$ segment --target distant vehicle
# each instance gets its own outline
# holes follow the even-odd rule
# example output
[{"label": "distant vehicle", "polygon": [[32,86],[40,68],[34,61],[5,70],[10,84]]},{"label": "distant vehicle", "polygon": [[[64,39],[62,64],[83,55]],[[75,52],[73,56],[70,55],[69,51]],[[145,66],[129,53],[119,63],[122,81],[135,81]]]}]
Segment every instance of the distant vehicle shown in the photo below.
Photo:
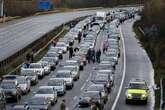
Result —
[{"label": "distant vehicle", "polygon": [[59,54],[59,59],[63,59],[63,50],[61,49],[56,48],[53,46],[52,45],[48,51],[49,52],[55,52]]},{"label": "distant vehicle", "polygon": [[48,86],[53,86],[57,92],[58,95],[64,95],[66,92],[66,85],[65,81],[61,79],[51,78],[50,78],[48,82]]},{"label": "distant vehicle", "polygon": [[50,52],[46,53],[47,54],[43,57],[50,57],[55,59],[56,61],[56,66],[58,64],[59,60],[59,54],[55,52]]},{"label": "distant vehicle", "polygon": [[38,83],[38,74],[32,70],[26,69],[21,71],[21,75],[27,77],[27,79],[29,79],[31,83],[31,85],[34,85]]},{"label": "distant vehicle", "polygon": [[29,106],[25,104],[26,105],[17,105],[13,106],[11,110],[32,110]]},{"label": "distant vehicle", "polygon": [[111,89],[111,86],[112,88],[110,77],[109,79],[108,75],[104,74],[96,74],[93,79],[91,79],[92,82],[96,84],[101,84],[105,86],[107,89],[109,93]]},{"label": "distant vehicle", "polygon": [[47,75],[50,74],[51,70],[51,68],[50,64],[46,61],[39,61],[39,64],[40,62],[42,66],[43,66],[45,74]]},{"label": "distant vehicle", "polygon": [[51,70],[55,70],[56,66],[56,59],[54,58],[48,57],[44,57],[40,60],[43,61],[47,61],[49,64],[51,68]]},{"label": "distant vehicle", "polygon": [[140,79],[134,79],[130,81],[128,85],[129,86],[125,88],[127,89],[126,92],[126,101],[125,99],[126,103],[126,104],[130,104],[132,102],[137,102],[137,101],[141,102],[145,104],[147,104],[148,97],[149,93],[149,89],[146,82],[144,80]]},{"label": "distant vehicle", "polygon": [[51,102],[52,105],[56,104],[54,103],[57,102],[57,92],[54,88],[53,86],[40,86],[38,90],[35,94],[34,97],[39,97],[48,98]]},{"label": "distant vehicle", "polygon": [[80,74],[79,67],[77,66],[72,65],[69,65],[65,66],[61,69],[64,70],[70,70],[72,74],[72,76],[74,80],[78,80],[80,78]]},{"label": "distant vehicle", "polygon": [[20,89],[22,93],[22,94],[26,94],[26,93],[30,92],[31,82],[30,84],[30,79],[26,78],[28,77],[22,76],[20,76],[17,78],[18,82],[18,86]]},{"label": "distant vehicle", "polygon": [[73,88],[74,84],[72,75],[71,71],[62,70],[64,71],[60,70],[62,71],[57,71],[57,72],[54,78],[61,79],[65,81],[66,83],[66,87],[69,88]]},{"label": "distant vehicle", "polygon": [[42,79],[44,77],[45,73],[44,74],[44,69],[41,64],[42,63],[31,63],[28,69],[32,70],[38,74],[38,78]]},{"label": "distant vehicle", "polygon": [[78,103],[80,108],[83,107],[81,108],[86,107],[88,107],[92,105],[93,104],[98,105],[99,109],[100,110],[102,110],[104,106],[104,99],[101,98],[101,96],[100,92],[96,91],[86,91],[85,93],[84,91],[80,97],[79,103]]},{"label": "distant vehicle", "polygon": [[0,110],[6,110],[6,99],[5,94],[1,88],[0,89]]},{"label": "distant vehicle", "polygon": [[42,97],[34,97],[30,98],[27,102],[24,103],[30,107],[30,109],[35,110],[51,110],[51,102],[48,98]]},{"label": "distant vehicle", "polygon": [[17,86],[19,85],[14,82],[16,81],[11,81],[7,80],[9,81],[3,81],[0,86],[4,92],[6,97],[5,96],[6,100],[12,99],[11,100],[15,99],[13,100],[16,101],[16,102],[20,100],[21,98],[21,91],[19,87]]},{"label": "distant vehicle", "polygon": [[63,51],[63,53],[66,53],[67,51],[67,45],[66,44],[58,43],[60,44],[56,44],[55,48],[58,49],[64,50]]},{"label": "distant vehicle", "polygon": [[100,92],[101,96],[101,97],[104,101],[104,103],[106,103],[108,99],[108,91],[106,87],[104,85],[100,84],[93,84],[89,86],[86,90],[87,91],[96,91]]}]

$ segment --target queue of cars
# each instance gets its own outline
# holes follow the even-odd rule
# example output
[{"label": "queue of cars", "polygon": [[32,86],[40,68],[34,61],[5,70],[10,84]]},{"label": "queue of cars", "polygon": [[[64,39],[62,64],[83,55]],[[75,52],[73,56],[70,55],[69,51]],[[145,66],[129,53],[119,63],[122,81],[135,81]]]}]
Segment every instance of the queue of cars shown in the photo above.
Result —
[{"label": "queue of cars", "polygon": [[[86,55],[88,50],[95,48],[97,38],[100,31],[104,30],[106,33],[106,39],[104,42],[108,43],[108,48],[106,52],[102,55],[101,62],[94,67],[93,67],[91,72],[92,76],[89,81],[89,84],[81,94],[78,103],[78,109],[83,108],[90,108],[94,105],[98,106],[99,110],[103,110],[104,106],[108,99],[108,95],[111,91],[114,84],[114,77],[116,66],[120,57],[120,36],[118,28],[121,18],[123,21],[123,16],[115,16],[110,23],[100,22],[100,18],[95,20],[92,19],[98,16],[91,16],[82,21],[81,21],[73,28],[62,38],[60,38],[56,44],[51,45],[48,51],[40,61],[32,63],[27,67],[22,67],[21,70],[20,75],[5,75],[0,85],[0,95],[4,103],[0,104],[4,107],[7,100],[10,99],[14,99],[15,102],[19,101],[23,95],[31,91],[31,86],[35,85],[47,75],[53,74],[51,78],[47,82],[47,86],[40,86],[34,94],[28,101],[21,105],[16,105],[12,107],[12,110],[51,110],[51,106],[57,102],[59,96],[65,95],[68,89],[72,89],[74,86],[74,82],[81,78],[81,73],[84,69],[84,67],[87,63]],[[63,54],[67,53],[69,46],[72,45],[74,46],[75,41],[78,37],[79,32],[86,33],[85,37],[81,41],[75,48],[74,56],[68,60],[60,61],[63,57]],[[128,90],[127,99],[126,103],[130,98],[130,94]],[[56,72],[53,72],[56,68],[58,64],[58,68]],[[117,11],[112,14],[119,13]],[[86,27],[86,29],[83,28]]]},{"label": "queue of cars", "polygon": [[[70,45],[74,45],[75,40],[77,39],[78,33],[78,32],[83,31],[84,26],[91,22],[90,18],[86,18],[86,19],[80,22],[73,28],[62,38],[55,44],[57,45],[51,45],[48,51],[40,61],[31,63],[29,65],[25,67],[26,66],[21,67],[19,75],[7,75],[3,76],[3,80],[0,85],[1,89],[1,99],[2,97],[4,103],[1,104],[4,109],[5,103],[12,100],[13,101],[18,102],[21,98],[24,95],[31,91],[31,86],[35,85],[47,75],[52,74],[53,74],[51,78],[48,81],[46,86],[40,86],[37,91],[32,94],[34,94],[32,98],[28,98],[30,99],[24,104],[19,105],[19,104],[12,107],[12,110],[16,110],[20,109],[27,110],[35,109],[50,110],[52,105],[53,105],[57,102],[58,98],[58,96],[65,95],[67,89],[72,89],[74,86],[74,81],[75,81],[79,80],[80,76],[80,72],[84,69],[86,62],[85,56],[84,55],[81,61],[82,51],[78,53],[77,55],[75,51],[75,57],[72,58],[61,62],[60,60],[63,59],[63,54],[67,52]],[[95,39],[96,41],[96,37],[97,37],[95,32],[91,30],[91,35],[89,34],[90,37],[80,43],[79,48],[81,50],[90,49],[88,48],[92,45],[94,48],[94,42],[96,42],[91,40]],[[59,63],[60,61],[59,69],[55,73],[53,72],[56,68]],[[85,48],[81,48],[81,43],[82,45],[84,41],[85,46],[86,44]],[[88,39],[88,44],[87,42],[85,43]]]},{"label": "queue of cars", "polygon": [[[89,108],[95,105],[101,110],[104,108],[104,104],[106,103],[108,99],[108,95],[110,92],[113,86],[114,82],[114,77],[116,65],[118,64],[119,57],[120,51],[120,35],[117,26],[111,23],[106,23],[108,24],[104,24],[108,27],[106,34],[105,38],[106,37],[104,42],[108,43],[108,48],[106,52],[100,57],[102,57],[100,63],[95,66],[91,72],[91,74],[92,74],[87,86],[83,92],[81,93],[80,98],[78,104],[79,109],[82,108]],[[111,27],[113,27],[113,31],[112,32]],[[115,36],[115,35],[117,36],[112,38],[111,36]]]}]

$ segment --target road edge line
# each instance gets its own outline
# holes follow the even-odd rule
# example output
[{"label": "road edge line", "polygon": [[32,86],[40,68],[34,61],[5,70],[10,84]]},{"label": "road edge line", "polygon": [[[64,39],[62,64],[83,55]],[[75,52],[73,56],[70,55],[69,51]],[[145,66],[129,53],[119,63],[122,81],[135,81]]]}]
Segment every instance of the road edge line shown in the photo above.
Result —
[{"label": "road edge line", "polygon": [[124,55],[123,53],[124,57],[124,64],[123,71],[122,80],[120,84],[119,90],[114,102],[111,108],[111,110],[115,110],[115,108],[119,99],[122,89],[125,77],[126,73],[126,58],[125,47],[125,43],[122,31],[122,30],[120,25],[120,35],[122,42],[123,47],[123,51]]}]

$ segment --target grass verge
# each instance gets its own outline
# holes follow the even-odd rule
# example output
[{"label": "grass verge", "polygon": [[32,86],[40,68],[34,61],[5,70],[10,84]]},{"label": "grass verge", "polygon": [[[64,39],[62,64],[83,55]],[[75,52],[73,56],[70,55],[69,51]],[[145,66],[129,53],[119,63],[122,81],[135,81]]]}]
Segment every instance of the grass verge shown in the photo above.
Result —
[{"label": "grass verge", "polygon": [[[161,51],[157,51],[160,49],[155,48],[159,45],[158,44],[154,44],[152,41],[148,40],[146,36],[144,35],[143,34],[139,29],[140,23],[142,22],[138,21],[136,22],[135,22],[133,27],[134,31],[136,34],[137,40],[138,38],[140,42],[145,49],[147,53],[151,60],[154,70],[154,79],[157,86],[160,87],[160,78],[163,77],[165,78],[165,75],[162,73],[164,73],[164,69],[161,65],[159,60],[164,60],[159,58],[161,57],[158,57],[159,54],[157,54]],[[158,110],[160,107],[160,98],[161,98],[160,96],[161,92],[160,94],[160,89],[156,89],[158,90],[155,90],[155,110]],[[164,90],[165,91],[165,80],[163,84]],[[164,101],[165,99],[165,92],[164,93]]]}]

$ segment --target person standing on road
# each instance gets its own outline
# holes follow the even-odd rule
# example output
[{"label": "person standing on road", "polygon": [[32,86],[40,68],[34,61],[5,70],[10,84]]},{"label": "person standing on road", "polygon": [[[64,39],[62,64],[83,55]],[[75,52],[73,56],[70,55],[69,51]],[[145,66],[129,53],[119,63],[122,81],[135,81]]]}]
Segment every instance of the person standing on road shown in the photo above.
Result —
[{"label": "person standing on road", "polygon": [[73,56],[73,47],[71,45],[69,48],[69,58],[72,58]]},{"label": "person standing on road", "polygon": [[91,49],[89,48],[87,52],[86,58],[88,61],[89,64],[90,62],[91,58],[90,60],[91,54]]},{"label": "person standing on road", "polygon": [[60,105],[60,110],[66,110],[65,100],[63,99],[61,104]]},{"label": "person standing on road", "polygon": [[103,44],[103,52],[104,54],[106,50],[107,52],[108,46],[108,41],[104,41]]},{"label": "person standing on road", "polygon": [[91,51],[91,54],[90,58],[94,64],[95,62],[95,51],[94,47]]},{"label": "person standing on road", "polygon": [[78,34],[78,43],[82,42],[81,41],[82,33],[80,31]]},{"label": "person standing on road", "polygon": [[97,49],[96,56],[97,63],[100,63],[101,52],[100,48],[98,51]]}]

